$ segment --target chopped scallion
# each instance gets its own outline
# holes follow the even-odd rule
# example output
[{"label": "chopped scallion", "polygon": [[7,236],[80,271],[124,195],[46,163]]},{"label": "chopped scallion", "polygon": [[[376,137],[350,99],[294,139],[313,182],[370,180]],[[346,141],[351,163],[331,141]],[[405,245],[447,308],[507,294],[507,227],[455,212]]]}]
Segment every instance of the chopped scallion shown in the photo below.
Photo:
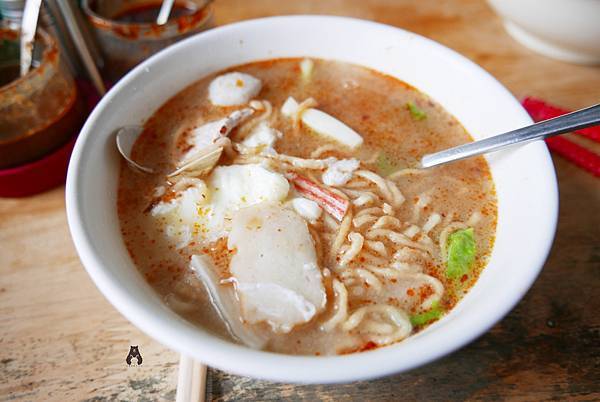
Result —
[{"label": "chopped scallion", "polygon": [[409,111],[414,120],[415,120],[419,121],[424,119],[428,116],[427,115],[424,111],[411,102],[407,102],[407,108]]}]

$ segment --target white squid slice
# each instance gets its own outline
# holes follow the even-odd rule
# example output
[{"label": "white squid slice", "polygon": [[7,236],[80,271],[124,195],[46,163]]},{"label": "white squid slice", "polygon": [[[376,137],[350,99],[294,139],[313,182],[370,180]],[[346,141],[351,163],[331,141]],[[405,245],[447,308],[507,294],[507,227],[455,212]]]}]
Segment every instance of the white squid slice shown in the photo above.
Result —
[{"label": "white squid slice", "polygon": [[234,289],[232,285],[221,285],[217,276],[214,272],[212,265],[207,256],[199,255],[193,255],[191,259],[191,268],[201,280],[205,287],[210,297],[211,302],[226,325],[232,337],[249,347],[256,349],[261,349],[266,345],[267,341],[266,337],[262,336],[240,320],[241,316],[240,307]]},{"label": "white squid slice", "polygon": [[[355,149],[362,145],[363,139],[360,135],[351,128],[336,118],[320,110],[313,108],[309,108],[301,112],[300,120],[306,125],[319,134],[333,139],[353,149]],[[291,117],[298,112],[299,104],[293,97],[289,97],[283,105],[280,111],[286,116]]]},{"label": "white squid slice", "polygon": [[322,111],[312,108],[308,108],[302,115],[302,122],[307,125],[316,132],[322,135],[330,137],[339,142],[353,149],[358,148],[363,142],[363,138],[351,128],[336,118]]}]

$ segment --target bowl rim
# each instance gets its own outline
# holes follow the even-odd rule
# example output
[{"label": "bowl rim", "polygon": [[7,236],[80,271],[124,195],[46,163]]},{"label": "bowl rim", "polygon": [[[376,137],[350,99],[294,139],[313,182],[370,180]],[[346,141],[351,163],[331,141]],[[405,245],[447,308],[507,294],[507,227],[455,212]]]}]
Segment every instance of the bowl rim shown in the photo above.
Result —
[{"label": "bowl rim", "polygon": [[552,245],[558,216],[558,194],[556,178],[549,152],[543,143],[528,144],[529,149],[535,151],[547,167],[548,210],[552,213],[546,223],[547,229],[541,243],[546,247],[540,247],[535,254],[535,261],[524,280],[511,289],[511,301],[503,304],[497,303],[495,310],[478,319],[468,331],[457,330],[456,326],[445,326],[448,336],[443,345],[420,342],[428,347],[405,354],[406,359],[395,360],[390,358],[394,346],[414,341],[413,337],[394,345],[366,352],[337,356],[296,356],[254,350],[224,340],[199,330],[193,324],[182,321],[167,323],[163,316],[153,313],[138,300],[129,295],[124,284],[116,283],[103,266],[102,256],[95,252],[92,237],[83,222],[81,206],[78,197],[80,185],[76,167],[81,164],[90,130],[102,111],[112,100],[135,76],[160,59],[168,57],[192,41],[199,41],[231,31],[250,29],[267,23],[314,23],[325,24],[333,22],[355,25],[357,29],[376,29],[395,34],[409,34],[431,50],[458,61],[478,79],[487,81],[498,89],[496,94],[514,102],[515,113],[520,113],[524,124],[530,123],[531,119],[511,93],[487,72],[465,57],[446,47],[422,36],[388,25],[347,17],[308,15],[297,15],[254,19],[223,26],[183,40],[151,57],[136,67],[115,85],[100,102],[86,122],[73,152],[68,173],[66,189],[66,204],[69,227],[76,249],[85,268],[99,289],[118,311],[141,330],[168,347],[191,356],[209,365],[235,374],[281,382],[310,383],[338,383],[377,378],[412,369],[448,354],[467,344],[484,333],[507,314],[522,298],[534,282],[542,268]]}]

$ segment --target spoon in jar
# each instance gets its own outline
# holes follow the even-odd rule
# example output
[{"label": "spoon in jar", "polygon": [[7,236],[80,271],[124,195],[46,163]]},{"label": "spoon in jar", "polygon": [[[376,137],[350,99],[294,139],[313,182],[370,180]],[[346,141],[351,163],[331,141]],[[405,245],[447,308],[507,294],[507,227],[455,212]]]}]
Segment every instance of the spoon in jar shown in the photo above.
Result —
[{"label": "spoon in jar", "polygon": [[431,154],[424,155],[421,160],[420,168],[428,168],[482,154],[497,151],[508,146],[527,143],[536,140],[558,135],[596,125],[600,125],[600,103],[593,106],[583,109],[551,119],[542,121],[537,123],[502,134],[469,143]]},{"label": "spoon in jar", "polygon": [[23,76],[27,74],[32,64],[34,43],[40,9],[42,0],[27,0],[24,7],[23,16],[21,27],[20,50],[20,75]]},{"label": "spoon in jar", "polygon": [[168,21],[172,8],[174,4],[174,0],[163,0],[156,20],[156,24],[159,25],[163,25]]}]

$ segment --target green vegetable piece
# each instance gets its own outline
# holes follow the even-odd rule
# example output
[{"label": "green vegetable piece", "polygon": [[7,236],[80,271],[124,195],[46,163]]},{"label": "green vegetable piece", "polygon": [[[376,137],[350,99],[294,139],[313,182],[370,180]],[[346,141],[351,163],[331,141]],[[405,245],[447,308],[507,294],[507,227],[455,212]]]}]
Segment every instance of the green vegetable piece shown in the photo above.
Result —
[{"label": "green vegetable piece", "polygon": [[442,315],[444,311],[440,308],[437,302],[432,304],[432,307],[428,310],[422,313],[417,314],[410,317],[410,321],[413,326],[422,326],[439,319]]},{"label": "green vegetable piece", "polygon": [[475,259],[476,251],[476,246],[474,232],[473,228],[454,231],[448,238],[447,251],[448,249],[446,274],[448,278],[453,279],[459,278],[468,273]]},{"label": "green vegetable piece", "polygon": [[427,116],[427,114],[413,103],[412,102],[408,102],[406,106],[414,120],[421,121],[419,120],[424,120]]},{"label": "green vegetable piece", "polygon": [[385,177],[393,173],[398,170],[398,166],[383,152],[379,154],[379,155],[376,161],[377,169],[380,176]]}]

